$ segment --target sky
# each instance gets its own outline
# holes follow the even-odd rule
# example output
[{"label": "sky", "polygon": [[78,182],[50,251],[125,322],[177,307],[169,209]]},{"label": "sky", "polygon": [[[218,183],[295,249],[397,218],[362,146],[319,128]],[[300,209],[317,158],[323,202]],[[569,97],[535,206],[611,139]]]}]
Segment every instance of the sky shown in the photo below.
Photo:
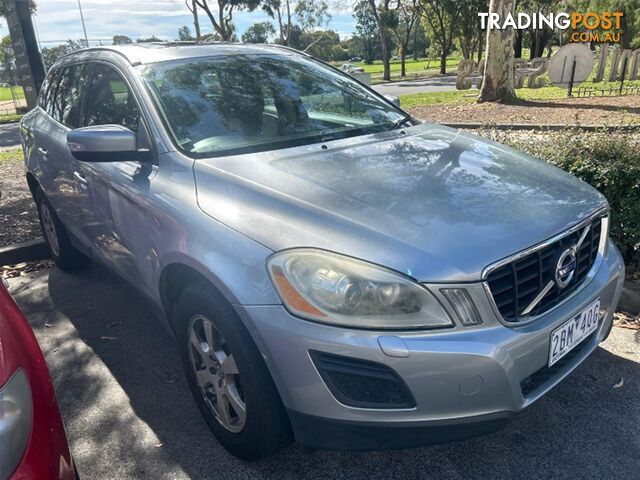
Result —
[{"label": "sky", "polygon": [[[119,34],[127,35],[133,39],[154,36],[168,40],[175,39],[179,28],[186,24],[194,34],[192,14],[185,5],[184,0],[80,0],[90,45],[98,44],[100,40],[108,44],[114,35]],[[34,20],[41,47],[54,46],[70,39],[78,40],[84,37],[77,0],[39,0],[37,12]],[[332,17],[329,27],[339,33],[343,37],[349,37],[354,29],[355,21],[351,13],[350,0],[337,1],[331,8]],[[264,12],[257,10],[253,12],[234,12],[234,22],[239,37],[252,24],[260,21],[271,20]],[[205,12],[200,12],[200,24],[203,35],[214,30]],[[8,35],[5,21],[0,29],[1,36]],[[210,1],[210,5],[216,5],[215,1]]]}]

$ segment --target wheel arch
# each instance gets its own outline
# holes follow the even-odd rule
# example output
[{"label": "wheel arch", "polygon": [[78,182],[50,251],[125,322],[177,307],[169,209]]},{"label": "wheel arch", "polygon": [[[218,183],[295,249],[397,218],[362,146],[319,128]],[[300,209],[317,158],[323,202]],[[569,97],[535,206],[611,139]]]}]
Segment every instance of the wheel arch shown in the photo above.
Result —
[{"label": "wheel arch", "polygon": [[167,314],[170,324],[174,328],[172,314],[173,307],[186,287],[191,284],[197,281],[201,281],[208,284],[223,298],[231,305],[237,304],[237,299],[219,278],[206,269],[195,263],[183,259],[168,264],[162,269],[159,280],[159,293],[162,306]]},{"label": "wheel arch", "polygon": [[161,302],[167,318],[167,322],[176,337],[179,338],[179,328],[173,315],[174,307],[185,288],[194,282],[205,282],[217,293],[222,300],[227,302],[232,307],[239,322],[247,331],[254,344],[257,348],[271,378],[275,385],[281,400],[286,393],[281,384],[277,380],[278,376],[274,374],[274,367],[269,356],[265,355],[266,349],[257,331],[248,318],[236,306],[241,304],[236,297],[220,278],[213,274],[209,269],[190,258],[183,259],[169,263],[162,269],[159,282],[159,290]]},{"label": "wheel arch", "polygon": [[34,174],[29,171],[27,171],[26,176],[27,183],[30,191],[33,197],[35,198],[36,191],[40,188],[40,184]]}]

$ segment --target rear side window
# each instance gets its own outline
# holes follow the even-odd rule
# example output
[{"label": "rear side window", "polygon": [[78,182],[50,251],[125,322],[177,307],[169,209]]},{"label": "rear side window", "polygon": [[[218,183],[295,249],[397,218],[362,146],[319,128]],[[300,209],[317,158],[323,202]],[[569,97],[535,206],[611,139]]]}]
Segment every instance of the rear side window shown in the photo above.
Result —
[{"label": "rear side window", "polygon": [[87,81],[88,66],[81,64],[77,64],[65,68],[62,72],[61,77],[56,90],[53,102],[52,117],[70,128],[77,128],[79,125],[80,105],[83,91]]},{"label": "rear side window", "polygon": [[48,75],[46,76],[44,81],[41,87],[40,93],[38,99],[38,106],[46,110],[46,99],[49,93],[51,80],[53,75],[53,71],[50,71]]},{"label": "rear side window", "polygon": [[51,116],[53,112],[53,103],[58,82],[60,70],[55,70],[51,70],[47,77],[45,82],[42,87],[40,98],[40,106]]},{"label": "rear side window", "polygon": [[116,70],[106,65],[99,64],[95,66],[88,95],[86,112],[84,125],[89,126],[111,124],[121,125],[135,132],[137,131],[140,118],[140,111],[131,91],[122,77]]}]

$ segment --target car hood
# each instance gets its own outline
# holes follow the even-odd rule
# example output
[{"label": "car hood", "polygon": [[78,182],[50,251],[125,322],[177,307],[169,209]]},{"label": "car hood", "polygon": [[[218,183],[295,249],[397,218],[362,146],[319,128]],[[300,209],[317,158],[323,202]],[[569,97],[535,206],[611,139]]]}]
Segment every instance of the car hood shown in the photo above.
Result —
[{"label": "car hood", "polygon": [[198,203],[207,214],[274,250],[303,246],[321,248],[360,258],[401,271],[423,282],[476,281],[486,266],[564,231],[606,205],[604,197],[591,187],[566,172],[504,146],[441,126],[424,124],[407,129],[275,151],[198,160],[194,164]]}]

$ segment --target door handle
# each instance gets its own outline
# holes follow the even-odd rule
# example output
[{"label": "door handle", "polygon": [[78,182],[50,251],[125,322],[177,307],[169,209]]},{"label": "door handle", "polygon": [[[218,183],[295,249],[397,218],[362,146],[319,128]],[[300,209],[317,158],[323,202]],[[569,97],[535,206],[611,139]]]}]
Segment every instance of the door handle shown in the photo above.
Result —
[{"label": "door handle", "polygon": [[41,147],[38,147],[37,150],[40,154],[44,161],[48,159],[48,152],[45,148]]},{"label": "door handle", "polygon": [[74,177],[85,189],[88,185],[88,181],[82,174],[77,171],[74,171],[73,174]]}]

